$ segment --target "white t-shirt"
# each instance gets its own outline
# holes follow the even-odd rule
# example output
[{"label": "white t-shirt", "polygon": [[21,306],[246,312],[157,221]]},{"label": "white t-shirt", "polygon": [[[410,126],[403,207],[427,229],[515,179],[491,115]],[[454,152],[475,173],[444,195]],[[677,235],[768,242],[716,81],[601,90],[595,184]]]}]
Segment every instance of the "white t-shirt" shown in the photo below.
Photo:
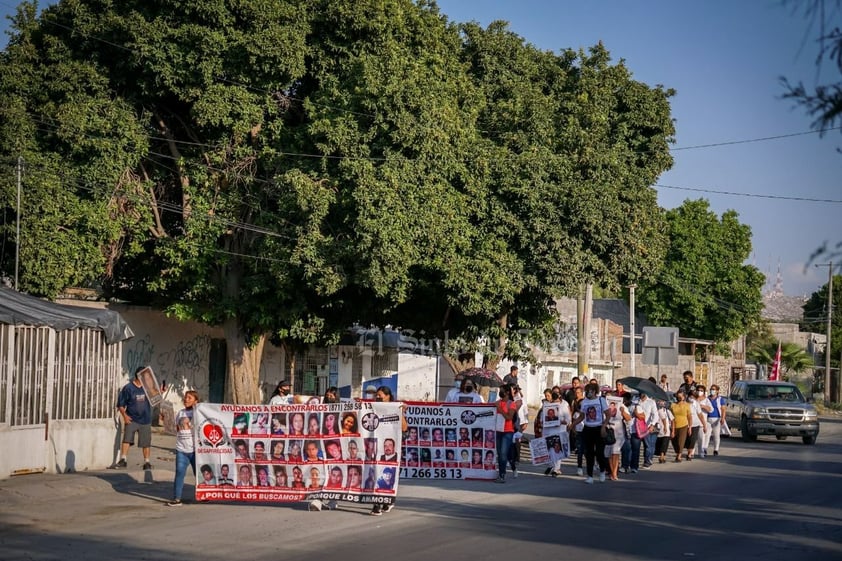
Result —
[{"label": "white t-shirt", "polygon": [[175,423],[177,428],[176,441],[176,450],[185,453],[194,453],[195,447],[193,433],[193,408],[188,409],[183,409],[177,413]]},{"label": "white t-shirt", "polygon": [[694,399],[690,401],[691,411],[691,428],[699,427],[703,426],[699,415],[702,411],[699,402]]},{"label": "white t-shirt", "polygon": [[285,396],[281,396],[280,394],[273,396],[270,400],[269,404],[274,405],[289,405],[293,404],[293,397],[292,393]]},{"label": "white t-shirt", "polygon": [[476,392],[464,393],[457,390],[456,392],[449,392],[446,398],[446,402],[455,403],[484,403],[484,401],[480,395]]},{"label": "white t-shirt", "polygon": [[644,415],[644,419],[646,423],[647,427],[651,427],[658,423],[657,402],[653,399],[647,397],[645,400],[641,399],[635,408],[635,414],[641,411]]}]

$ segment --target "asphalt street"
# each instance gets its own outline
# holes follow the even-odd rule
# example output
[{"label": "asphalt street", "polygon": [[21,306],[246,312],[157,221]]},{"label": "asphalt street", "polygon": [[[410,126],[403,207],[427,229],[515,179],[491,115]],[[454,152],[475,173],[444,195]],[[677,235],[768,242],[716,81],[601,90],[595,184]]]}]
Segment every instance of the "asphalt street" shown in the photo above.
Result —
[{"label": "asphalt street", "polygon": [[748,444],[736,438],[726,439],[720,457],[660,465],[614,482],[585,485],[568,460],[562,478],[543,477],[543,468],[522,465],[521,476],[502,485],[489,482],[401,480],[397,509],[379,518],[369,516],[368,508],[342,503],[337,511],[308,512],[306,504],[246,504],[194,503],[175,508],[164,506],[172,491],[174,437],[155,434],[152,472],[142,472],[140,454],[133,449],[128,469],[57,475],[26,475],[0,481],[0,559],[4,561],[77,559],[176,560],[344,559],[353,561],[394,555],[403,561],[465,559],[527,559],[560,557],[598,561],[613,559],[756,559],[761,560],[842,559],[842,418],[822,418],[822,431],[815,446],[805,446],[797,438],[781,442],[767,436]]}]

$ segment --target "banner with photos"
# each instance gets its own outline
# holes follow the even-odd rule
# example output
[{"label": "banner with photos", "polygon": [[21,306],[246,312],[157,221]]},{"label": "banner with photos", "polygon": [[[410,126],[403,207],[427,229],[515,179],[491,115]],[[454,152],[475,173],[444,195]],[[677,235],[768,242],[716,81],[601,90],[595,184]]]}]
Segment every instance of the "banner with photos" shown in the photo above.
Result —
[{"label": "banner with photos", "polygon": [[408,427],[404,436],[401,469],[401,477],[431,479],[493,479],[497,477],[495,414],[495,404],[462,404],[427,402],[404,402],[404,413]]},{"label": "banner with photos", "polygon": [[570,437],[568,430],[570,420],[569,413],[563,411],[560,403],[549,402],[544,404],[538,413],[541,417],[543,429],[542,437],[533,439],[530,443],[532,450],[532,463],[536,465],[549,464],[553,465],[570,456]]},{"label": "banner with photos", "polygon": [[391,504],[395,498],[399,482],[401,439],[400,403],[388,402],[351,401],[334,404],[242,405],[199,403],[194,412],[197,476],[196,499],[203,501],[283,502],[318,499],[373,504]]}]

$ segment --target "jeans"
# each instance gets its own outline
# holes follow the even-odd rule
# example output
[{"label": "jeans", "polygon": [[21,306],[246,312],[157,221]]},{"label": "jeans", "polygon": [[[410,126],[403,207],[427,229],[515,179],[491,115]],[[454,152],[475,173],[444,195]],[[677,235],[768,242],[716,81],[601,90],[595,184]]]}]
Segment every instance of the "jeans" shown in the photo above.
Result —
[{"label": "jeans", "polygon": [[625,439],[622,445],[621,450],[621,467],[624,469],[630,468],[631,464],[632,446],[630,437]]},{"label": "jeans", "polygon": [[520,448],[521,442],[520,440],[516,442],[513,440],[510,448],[508,457],[510,468],[511,466],[512,472],[516,470],[520,460]]},{"label": "jeans", "polygon": [[181,499],[188,465],[192,467],[194,475],[196,474],[195,459],[195,452],[187,453],[176,450],[176,469],[175,473],[173,497],[175,499]]},{"label": "jeans", "polygon": [[643,439],[639,438],[635,433],[631,437],[631,456],[630,467],[635,470],[640,469],[640,450]]},{"label": "jeans", "polygon": [[498,466],[498,475],[501,477],[505,477],[507,464],[513,441],[513,432],[497,432],[496,435],[497,460]]},{"label": "jeans", "polygon": [[655,451],[655,447],[658,436],[657,433],[651,433],[643,440],[644,450],[644,465],[651,465],[652,463]]}]

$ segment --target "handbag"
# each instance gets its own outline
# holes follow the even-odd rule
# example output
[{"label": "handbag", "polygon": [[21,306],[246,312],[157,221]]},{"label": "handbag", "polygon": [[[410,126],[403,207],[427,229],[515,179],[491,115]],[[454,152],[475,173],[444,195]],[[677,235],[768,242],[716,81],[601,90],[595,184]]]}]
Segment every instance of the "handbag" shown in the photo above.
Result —
[{"label": "handbag", "polygon": [[635,432],[638,438],[642,439],[648,436],[649,431],[647,426],[645,420],[636,418],[634,424]]},{"label": "handbag", "polygon": [[609,422],[609,426],[602,426],[602,439],[606,445],[612,445],[616,443],[616,436],[613,429],[613,427]]}]

